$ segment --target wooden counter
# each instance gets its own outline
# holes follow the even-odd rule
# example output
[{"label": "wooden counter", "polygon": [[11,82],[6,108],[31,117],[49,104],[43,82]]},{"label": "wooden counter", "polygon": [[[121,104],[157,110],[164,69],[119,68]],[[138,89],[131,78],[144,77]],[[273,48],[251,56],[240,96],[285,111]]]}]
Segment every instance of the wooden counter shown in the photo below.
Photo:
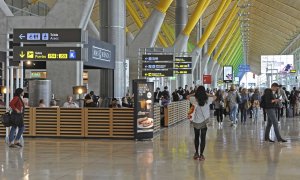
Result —
[{"label": "wooden counter", "polygon": [[[96,138],[105,138],[128,139],[134,139],[134,108],[118,108],[114,109],[110,108],[26,108],[24,120],[25,126],[24,136],[31,137],[63,137]],[[165,111],[165,125],[169,126],[187,118],[188,108],[188,101],[173,102]],[[154,106],[154,132],[160,132],[160,120],[161,118],[159,106]],[[5,127],[0,124],[0,136],[6,136]],[[0,107],[0,114],[5,113],[5,109]]]},{"label": "wooden counter", "polygon": [[[120,138],[132,139],[134,138],[133,125],[134,122],[133,115],[134,110],[131,108],[119,108],[117,109],[107,108],[41,108],[26,108],[25,112],[25,116],[24,120],[25,126],[24,136],[35,137],[83,137],[106,138]],[[1,124],[0,129],[0,136],[5,136],[5,129]],[[4,108],[0,108],[0,114],[4,114],[5,110]]]}]

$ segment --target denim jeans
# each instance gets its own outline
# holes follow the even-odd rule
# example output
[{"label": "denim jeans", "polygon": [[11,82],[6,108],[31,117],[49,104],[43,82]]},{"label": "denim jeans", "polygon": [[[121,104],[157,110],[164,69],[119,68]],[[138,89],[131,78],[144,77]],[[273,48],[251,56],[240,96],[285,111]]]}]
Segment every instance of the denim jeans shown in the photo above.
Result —
[{"label": "denim jeans", "polygon": [[19,129],[16,137],[14,137],[17,126],[12,126],[10,130],[9,138],[9,142],[11,143],[15,140],[14,139],[18,141],[23,133],[25,128],[24,126],[19,127]]},{"label": "denim jeans", "polygon": [[253,117],[256,122],[258,119],[258,114],[259,108],[257,107],[253,107]]},{"label": "denim jeans", "polygon": [[277,109],[273,108],[271,109],[266,109],[267,114],[268,118],[268,122],[266,127],[265,136],[265,140],[268,140],[269,138],[270,130],[272,125],[273,125],[275,134],[278,141],[282,139],[280,134],[279,132],[277,116],[277,112],[276,114]]},{"label": "denim jeans", "polygon": [[243,123],[244,122],[245,124],[247,117],[247,109],[243,108],[240,109],[241,115],[241,122]]},{"label": "denim jeans", "polygon": [[231,106],[230,107],[230,119],[232,122],[232,123],[236,124],[237,120],[237,114],[238,108],[238,104]]}]

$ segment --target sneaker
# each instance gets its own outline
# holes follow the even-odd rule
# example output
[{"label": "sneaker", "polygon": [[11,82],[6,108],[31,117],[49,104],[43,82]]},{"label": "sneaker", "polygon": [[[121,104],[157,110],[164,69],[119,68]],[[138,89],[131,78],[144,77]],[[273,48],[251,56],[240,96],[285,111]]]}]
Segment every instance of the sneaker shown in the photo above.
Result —
[{"label": "sneaker", "polygon": [[202,155],[200,155],[199,159],[200,161],[204,161],[205,159],[206,158]]},{"label": "sneaker", "polygon": [[15,143],[14,145],[18,146],[19,147],[24,147],[19,143]]},{"label": "sneaker", "polygon": [[283,139],[279,140],[277,141],[279,142],[287,142],[287,140]]},{"label": "sneaker", "polygon": [[197,153],[195,153],[193,157],[194,159],[198,159],[199,158],[199,154]]},{"label": "sneaker", "polygon": [[18,147],[14,144],[10,144],[9,147],[12,148],[16,148]]}]

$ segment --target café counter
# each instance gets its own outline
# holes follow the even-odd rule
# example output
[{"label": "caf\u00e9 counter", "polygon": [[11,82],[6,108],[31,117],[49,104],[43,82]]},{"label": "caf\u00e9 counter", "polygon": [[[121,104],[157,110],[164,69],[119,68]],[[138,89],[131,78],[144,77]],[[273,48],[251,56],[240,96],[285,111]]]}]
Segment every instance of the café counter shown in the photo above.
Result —
[{"label": "caf\u00e9 counter", "polygon": [[[134,108],[54,108],[35,108],[31,107],[25,109],[24,123],[25,127],[24,136],[29,137],[65,137],[88,138],[122,139],[134,139]],[[167,120],[168,126],[184,119],[187,114],[187,106],[187,101],[173,102],[167,109]],[[156,106],[154,108],[154,132],[160,132],[160,122],[161,118],[160,113],[160,107]],[[5,128],[0,124],[0,136],[5,136]],[[5,113],[5,108],[0,108],[0,114]]]}]

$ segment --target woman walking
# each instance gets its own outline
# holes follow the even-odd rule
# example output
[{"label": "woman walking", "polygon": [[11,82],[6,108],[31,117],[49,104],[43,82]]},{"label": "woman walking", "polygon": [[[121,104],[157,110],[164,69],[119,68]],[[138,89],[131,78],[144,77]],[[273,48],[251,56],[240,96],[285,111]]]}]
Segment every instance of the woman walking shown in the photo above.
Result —
[{"label": "woman walking", "polygon": [[220,128],[223,124],[223,120],[224,104],[224,100],[223,95],[221,90],[219,89],[216,94],[216,96],[215,94],[216,98],[213,102],[215,108],[217,119],[219,126]]},{"label": "woman walking", "polygon": [[260,105],[261,98],[260,93],[258,89],[255,89],[254,93],[251,98],[251,102],[253,111],[253,121],[256,123],[258,119],[258,113]]},{"label": "woman walking", "polygon": [[[194,103],[194,110],[193,115],[191,119],[194,129],[195,137],[194,142],[195,148],[194,159],[198,159],[202,161],[206,159],[205,158],[203,154],[205,148],[206,140],[207,125],[210,115],[209,105],[208,100],[208,95],[206,94],[205,87],[203,86],[199,86],[196,91],[195,96],[196,103]],[[201,138],[200,151],[200,155],[199,152],[199,137]]]},{"label": "woman walking", "polygon": [[[22,98],[21,98],[24,94],[24,92],[22,88],[17,88],[15,92],[14,97],[11,101],[9,105],[10,106],[12,110],[11,117],[11,127],[9,137],[9,147],[11,148],[22,147],[22,146],[19,141],[24,131],[24,120],[23,122],[24,114],[24,109],[25,107]],[[17,128],[18,126],[18,132],[16,136],[15,137],[15,132]]]},{"label": "woman walking", "polygon": [[240,102],[239,107],[241,114],[241,123],[244,124],[246,123],[247,116],[247,112],[249,108],[248,106],[249,100],[248,90],[245,88],[243,88],[241,94],[241,104]]}]

